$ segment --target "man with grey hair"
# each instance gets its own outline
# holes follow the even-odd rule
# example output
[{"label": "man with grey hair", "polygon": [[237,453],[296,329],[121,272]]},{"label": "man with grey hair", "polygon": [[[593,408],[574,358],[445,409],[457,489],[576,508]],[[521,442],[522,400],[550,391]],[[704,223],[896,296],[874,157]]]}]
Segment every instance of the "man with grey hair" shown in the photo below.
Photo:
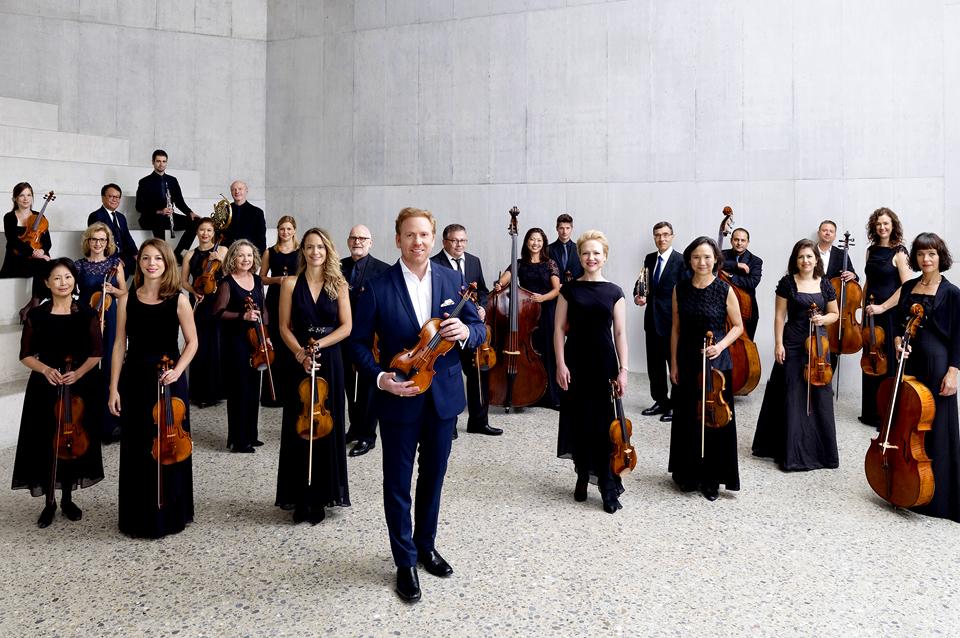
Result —
[{"label": "man with grey hair", "polygon": [[234,201],[231,203],[232,219],[229,227],[223,231],[223,237],[221,245],[228,247],[237,239],[246,239],[256,246],[261,255],[266,251],[266,228],[264,211],[247,200],[248,188],[246,183],[241,180],[235,180],[229,188]]}]

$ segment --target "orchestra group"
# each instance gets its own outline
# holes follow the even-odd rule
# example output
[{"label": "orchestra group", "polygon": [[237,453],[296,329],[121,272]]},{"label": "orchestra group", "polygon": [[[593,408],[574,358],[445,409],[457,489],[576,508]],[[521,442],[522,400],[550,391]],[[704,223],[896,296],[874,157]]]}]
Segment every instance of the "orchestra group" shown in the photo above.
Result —
[{"label": "orchestra group", "polygon": [[[627,299],[620,286],[604,278],[610,247],[604,232],[590,229],[575,238],[570,214],[557,217],[555,242],[540,228],[528,228],[519,243],[518,210],[510,210],[511,261],[488,290],[480,260],[467,251],[468,229],[458,222],[445,225],[436,248],[437,220],[430,211],[405,207],[394,221],[398,259],[373,257],[374,237],[365,224],[351,227],[342,260],[332,237],[319,227],[299,232],[294,216],[279,217],[275,244],[267,248],[265,213],[247,200],[247,185],[238,179],[208,218],[189,209],[176,178],[167,173],[167,153],[156,150],[151,174],[141,179],[135,196],[140,226],[155,235],[137,247],[120,206],[122,190],[112,182],[101,189],[102,207],[89,215],[77,259],[51,255],[50,228],[43,211],[56,195],[49,192],[39,213],[30,183],[17,183],[5,221],[6,251],[0,276],[32,278],[31,299],[23,309],[20,360],[29,370],[11,487],[46,498],[37,526],[49,527],[59,507],[71,522],[83,517],[72,492],[104,479],[101,444],[120,442],[118,528],[128,536],[155,538],[182,531],[194,518],[189,411],[226,402],[226,446],[232,453],[254,454],[260,445],[260,407],[283,409],[275,506],[292,511],[293,522],[320,523],[329,507],[350,505],[347,457],[361,457],[382,442],[384,509],[397,576],[396,593],[407,602],[421,598],[417,566],[440,578],[454,571],[436,548],[441,491],[459,415],[468,410],[466,432],[494,436],[503,432],[488,421],[490,405],[517,410],[532,406],[559,411],[557,456],[574,460],[576,501],[587,501],[590,482],[598,487],[604,512],[621,510],[624,478],[637,462],[621,400],[628,387]],[[865,457],[867,480],[879,496],[897,506],[960,522],[960,431],[956,396],[960,363],[960,290],[943,276],[953,261],[944,240],[923,231],[908,245],[896,212],[880,207],[866,221],[867,248],[863,282],[850,263],[851,234],[839,240],[837,224],[825,219],[813,239],[795,242],[775,291],[773,368],[768,374],[751,450],[787,472],[839,467],[833,384],[841,355],[858,353],[862,364],[861,422],[877,430]],[[650,406],[641,413],[670,424],[669,470],[679,492],[699,491],[709,501],[740,488],[735,401],[756,388],[762,371],[754,340],[760,321],[757,297],[764,261],[750,250],[750,231],[734,226],[732,210],[725,208],[717,238],[704,235],[674,249],[675,228],[666,220],[652,225],[653,244],[633,288],[633,303],[643,309]],[[416,464],[416,505],[410,490]]]}]

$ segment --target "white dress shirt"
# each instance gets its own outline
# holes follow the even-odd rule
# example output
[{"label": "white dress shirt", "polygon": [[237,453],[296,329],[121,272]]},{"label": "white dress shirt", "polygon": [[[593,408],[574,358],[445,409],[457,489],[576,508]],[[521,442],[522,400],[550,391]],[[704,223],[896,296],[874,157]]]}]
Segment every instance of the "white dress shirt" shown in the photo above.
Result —
[{"label": "white dress shirt", "polygon": [[427,260],[426,273],[422,279],[412,272],[401,259],[399,262],[404,279],[416,316],[418,324],[422,327],[432,316],[432,291],[431,262]]}]

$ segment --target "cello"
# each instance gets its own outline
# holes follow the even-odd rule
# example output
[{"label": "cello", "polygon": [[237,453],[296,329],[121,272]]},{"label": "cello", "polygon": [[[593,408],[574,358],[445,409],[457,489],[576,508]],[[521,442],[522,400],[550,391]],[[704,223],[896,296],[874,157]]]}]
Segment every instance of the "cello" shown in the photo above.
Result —
[{"label": "cello", "polygon": [[317,371],[320,365],[320,350],[315,339],[310,338],[304,352],[312,361],[310,377],[302,380],[299,386],[299,394],[303,412],[297,417],[296,431],[299,436],[309,442],[307,480],[307,485],[312,486],[313,444],[315,440],[328,436],[333,431],[334,421],[332,415],[325,405],[329,392],[329,385],[325,379],[317,375]]},{"label": "cello", "polygon": [[173,397],[170,388],[161,381],[165,373],[173,367],[173,361],[165,354],[158,364],[157,390],[158,399],[152,410],[152,416],[157,428],[150,455],[157,461],[157,508],[163,508],[162,483],[162,466],[175,464],[184,461],[192,455],[192,440],[189,433],[182,426],[186,411],[184,401],[178,397]]},{"label": "cello", "polygon": [[514,407],[524,407],[534,404],[542,398],[547,389],[547,373],[540,355],[533,344],[532,337],[540,316],[540,305],[531,298],[533,293],[519,286],[517,268],[517,218],[520,210],[515,206],[510,211],[511,220],[508,230],[511,240],[511,256],[509,292],[505,290],[490,295],[486,315],[486,319],[491,329],[491,338],[497,358],[497,364],[490,369],[489,386],[489,398],[490,404],[504,407],[507,413]]},{"label": "cello", "polygon": [[[758,350],[756,344],[750,339],[745,328],[741,335],[728,348],[732,361],[732,389],[734,396],[748,396],[758,385],[761,375],[761,364]],[[752,302],[749,293],[733,283],[731,275],[720,267],[718,271],[718,277],[729,285],[735,294],[744,324],[753,316]],[[725,206],[722,212],[724,216],[719,228],[717,241],[719,248],[723,251],[723,238],[731,233],[734,224],[733,213],[731,206]],[[731,327],[728,320],[727,331]]]},{"label": "cello", "polygon": [[809,317],[808,324],[808,336],[805,342],[805,347],[808,357],[807,364],[804,370],[804,377],[807,382],[807,415],[812,414],[812,388],[830,385],[832,381],[833,373],[828,357],[830,351],[829,338],[825,335],[823,326],[818,326],[811,320],[821,312],[815,303],[811,303],[808,313]]},{"label": "cello", "polygon": [[726,378],[721,371],[713,367],[712,361],[707,355],[705,350],[714,344],[714,335],[712,331],[707,331],[704,338],[702,353],[702,366],[698,381],[701,389],[701,397],[697,405],[697,410],[700,414],[701,426],[701,459],[705,454],[705,436],[706,428],[720,428],[726,426],[732,418],[732,411],[722,394],[726,388]]},{"label": "cello", "polygon": [[[865,471],[868,482],[876,494],[896,507],[914,507],[929,503],[933,498],[935,485],[931,462],[925,451],[925,433],[931,429],[935,414],[935,403],[932,391],[914,377],[904,374],[906,356],[900,355],[896,376],[883,380],[878,390],[877,403],[881,418],[881,429],[876,438],[872,439],[865,457]],[[920,304],[913,304],[910,309],[911,317],[908,321],[901,343],[901,352],[906,352],[923,319],[924,311]]]},{"label": "cello", "polygon": [[[836,377],[837,381],[835,397],[839,399],[840,377],[839,357],[843,354],[853,354],[861,350],[862,344],[861,323],[857,320],[856,311],[862,305],[863,292],[861,286],[854,279],[846,282],[839,276],[831,279],[830,282],[836,292],[840,316],[839,320],[827,327],[830,351],[836,355],[837,359]],[[843,248],[843,263],[841,271],[847,271],[849,262],[848,250],[854,243],[849,232],[845,232],[843,238],[840,242]]]}]

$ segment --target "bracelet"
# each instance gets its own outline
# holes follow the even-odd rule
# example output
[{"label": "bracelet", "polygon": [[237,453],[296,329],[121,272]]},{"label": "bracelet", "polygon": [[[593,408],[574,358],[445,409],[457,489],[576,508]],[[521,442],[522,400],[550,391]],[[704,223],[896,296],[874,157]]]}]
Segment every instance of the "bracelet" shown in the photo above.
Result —
[{"label": "bracelet", "polygon": [[620,366],[619,370],[625,371],[629,372],[629,369],[627,367],[621,366]]}]

